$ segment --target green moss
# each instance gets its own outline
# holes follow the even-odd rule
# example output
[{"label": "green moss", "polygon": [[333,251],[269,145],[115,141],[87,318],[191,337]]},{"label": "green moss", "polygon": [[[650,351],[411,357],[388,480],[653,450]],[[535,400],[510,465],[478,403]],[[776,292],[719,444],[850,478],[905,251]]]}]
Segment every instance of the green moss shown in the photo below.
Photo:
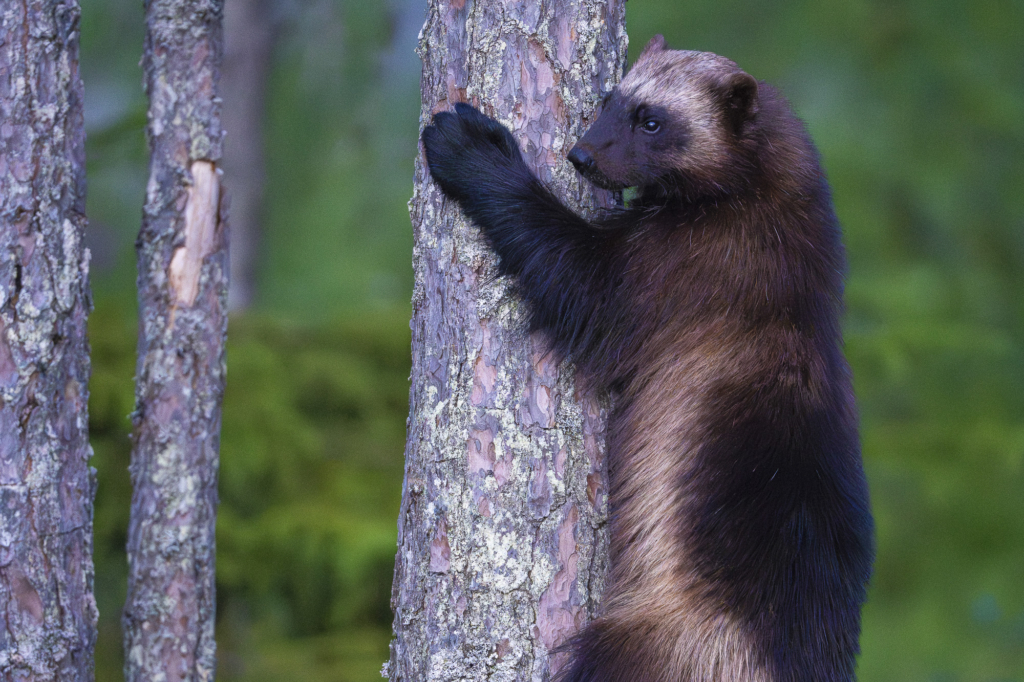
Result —
[{"label": "green moss", "polygon": [[[223,679],[265,680],[294,678],[273,676],[301,659],[311,666],[303,679],[369,679],[354,671],[379,667],[385,656],[390,620],[389,597],[395,550],[408,389],[409,333],[406,311],[400,310],[318,328],[286,326],[266,318],[232,318],[228,351],[229,374],[224,401],[217,539],[217,584],[220,618],[219,649]],[[125,590],[124,542],[131,490],[127,474],[135,328],[135,321],[113,308],[100,307],[90,321],[95,366],[90,405],[96,466],[101,474],[96,510],[97,591],[102,609],[98,667],[101,679],[113,679],[120,667],[118,617]]]}]

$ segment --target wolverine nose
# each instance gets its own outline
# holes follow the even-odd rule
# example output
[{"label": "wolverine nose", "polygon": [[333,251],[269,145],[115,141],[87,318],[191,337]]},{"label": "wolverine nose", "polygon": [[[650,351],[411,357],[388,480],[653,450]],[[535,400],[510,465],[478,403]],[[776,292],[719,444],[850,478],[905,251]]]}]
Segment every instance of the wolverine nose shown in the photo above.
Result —
[{"label": "wolverine nose", "polygon": [[574,146],[567,156],[568,159],[581,174],[586,175],[595,169],[595,161],[589,154],[578,146]]}]

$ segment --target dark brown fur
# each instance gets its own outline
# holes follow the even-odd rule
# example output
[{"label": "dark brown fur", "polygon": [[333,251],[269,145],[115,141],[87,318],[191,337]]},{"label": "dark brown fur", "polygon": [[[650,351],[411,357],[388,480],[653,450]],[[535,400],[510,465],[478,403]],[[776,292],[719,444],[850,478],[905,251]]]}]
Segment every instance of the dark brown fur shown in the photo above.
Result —
[{"label": "dark brown fur", "polygon": [[559,351],[573,358],[585,380],[616,392],[616,409],[610,423],[612,569],[600,616],[565,646],[572,656],[558,677],[565,682],[779,682],[852,680],[861,611],[872,558],[872,525],[860,456],[849,373],[841,352],[843,248],[824,173],[804,128],[774,89],[751,78],[728,60],[706,53],[669,51],[658,38],[651,43],[568,158],[594,183],[611,188],[637,186],[638,202],[591,225],[568,210],[528,171],[508,130],[465,104],[435,118],[422,137],[433,177],[483,231],[531,310],[534,327],[548,331]]}]

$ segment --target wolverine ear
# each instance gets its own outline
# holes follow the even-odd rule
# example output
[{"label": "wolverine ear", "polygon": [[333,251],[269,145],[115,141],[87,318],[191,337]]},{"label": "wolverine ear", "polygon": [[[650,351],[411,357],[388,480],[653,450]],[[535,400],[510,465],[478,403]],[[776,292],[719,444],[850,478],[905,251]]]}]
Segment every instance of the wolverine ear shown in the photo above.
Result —
[{"label": "wolverine ear", "polygon": [[759,109],[758,92],[758,83],[753,77],[741,71],[730,74],[723,85],[726,101],[725,105],[727,117],[736,135],[742,133],[743,127],[746,122],[754,118]]},{"label": "wolverine ear", "polygon": [[663,35],[657,34],[652,38],[644,48],[637,59],[638,62],[655,53],[666,50],[666,44]]}]

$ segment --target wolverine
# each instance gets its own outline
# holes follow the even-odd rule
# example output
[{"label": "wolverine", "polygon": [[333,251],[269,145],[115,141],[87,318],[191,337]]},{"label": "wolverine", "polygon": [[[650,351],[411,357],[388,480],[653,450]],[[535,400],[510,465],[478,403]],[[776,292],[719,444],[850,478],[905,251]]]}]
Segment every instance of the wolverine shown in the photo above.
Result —
[{"label": "wolverine", "polygon": [[421,137],[431,177],[481,231],[528,309],[533,329],[543,330],[586,385],[613,392],[615,407],[609,421],[611,567],[599,615],[563,647],[570,656],[555,678],[561,682],[834,682],[854,680],[860,621],[873,555],[873,526],[857,431],[857,415],[840,330],[845,262],[840,229],[817,151],[802,124],[776,90],[714,53],[669,50],[659,35],[646,47],[624,79],[606,98],[596,121],[567,156],[584,178],[604,189],[634,188],[635,199],[589,222],[565,206],[532,174],[509,130],[466,103],[436,115]]}]

